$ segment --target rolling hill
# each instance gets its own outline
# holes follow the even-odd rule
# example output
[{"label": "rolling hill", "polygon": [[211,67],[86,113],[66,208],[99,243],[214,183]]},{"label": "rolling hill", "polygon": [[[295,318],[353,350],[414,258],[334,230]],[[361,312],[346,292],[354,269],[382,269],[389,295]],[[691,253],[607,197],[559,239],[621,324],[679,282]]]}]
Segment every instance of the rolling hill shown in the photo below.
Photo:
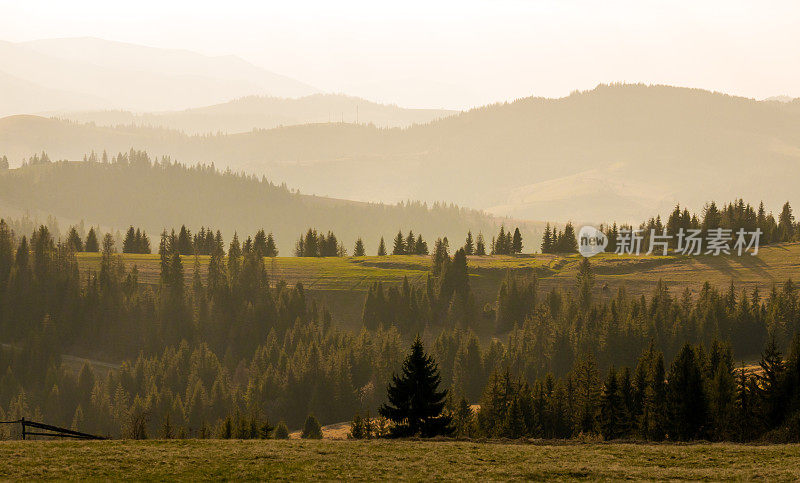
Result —
[{"label": "rolling hill", "polygon": [[800,167],[800,102],[784,103],[758,101],[695,89],[638,85],[604,85],[560,99],[526,98],[512,103],[492,105],[403,130],[344,123],[309,124],[227,135],[189,136],[171,130],[129,127],[109,128],[31,117],[0,119],[0,150],[8,154],[13,163],[45,148],[52,157],[75,159],[90,149],[124,151],[134,147],[192,162],[210,162],[268,176],[310,193],[364,201],[444,200],[521,219],[637,221],[668,210],[678,202],[698,211],[706,201],[734,199],[762,200],[774,211],[786,200],[795,201]]},{"label": "rolling hill", "polygon": [[[391,239],[401,228],[406,234],[410,229],[426,238],[430,247],[437,237],[446,236],[453,240],[453,246],[463,240],[468,230],[485,232],[488,241],[503,221],[510,227],[510,221],[493,217],[481,212],[446,204],[427,205],[413,202],[392,205],[358,202],[300,194],[261,178],[219,171],[211,167],[190,168],[167,161],[150,163],[137,154],[121,162],[59,162],[29,165],[20,168],[0,171],[0,217],[19,217],[26,213],[41,220],[52,214],[63,227],[83,221],[87,224],[98,224],[106,231],[125,230],[130,225],[142,227],[150,234],[153,248],[157,247],[156,239],[160,231],[186,224],[193,232],[206,225],[221,230],[227,241],[236,230],[243,239],[261,228],[274,233],[281,255],[291,255],[298,236],[311,227],[325,233],[331,229],[347,249],[352,251],[356,237],[362,237],[368,253],[375,253],[382,235],[391,250]],[[534,224],[519,224],[526,238],[535,239]],[[530,251],[537,245],[531,240]]]},{"label": "rolling hill", "polygon": [[130,125],[168,128],[191,134],[247,132],[256,129],[268,129],[284,126],[335,121],[372,124],[382,127],[407,127],[413,124],[421,124],[454,114],[455,111],[428,109],[406,109],[396,106],[379,104],[358,98],[341,95],[325,94],[316,94],[294,99],[286,98],[250,96],[216,105],[179,111],[148,113],[135,113],[127,111],[79,111],[55,113],[56,118],[104,126]]}]

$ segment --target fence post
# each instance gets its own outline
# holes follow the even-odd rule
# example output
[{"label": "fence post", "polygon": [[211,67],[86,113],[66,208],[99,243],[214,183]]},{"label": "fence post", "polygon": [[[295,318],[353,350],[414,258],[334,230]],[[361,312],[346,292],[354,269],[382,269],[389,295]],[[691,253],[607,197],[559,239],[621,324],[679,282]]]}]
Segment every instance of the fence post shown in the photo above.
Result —
[{"label": "fence post", "polygon": [[26,438],[25,417],[22,417],[20,423],[21,421],[22,431],[22,440],[25,440]]}]

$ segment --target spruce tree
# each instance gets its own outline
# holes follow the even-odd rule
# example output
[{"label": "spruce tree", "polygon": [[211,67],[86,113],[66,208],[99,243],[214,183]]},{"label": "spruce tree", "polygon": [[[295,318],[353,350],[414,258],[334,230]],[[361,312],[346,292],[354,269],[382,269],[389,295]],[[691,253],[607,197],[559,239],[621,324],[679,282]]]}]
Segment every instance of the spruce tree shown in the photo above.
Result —
[{"label": "spruce tree", "polygon": [[469,256],[474,254],[475,253],[475,249],[474,245],[473,238],[471,231],[468,231],[464,247],[465,253]]},{"label": "spruce tree", "polygon": [[134,227],[130,226],[126,234],[125,238],[123,242],[123,253],[137,253],[137,244]]},{"label": "spruce tree", "polygon": [[263,229],[257,230],[257,232],[253,241],[253,249],[258,256],[263,257],[267,256],[268,251],[267,244],[267,238],[265,233]]},{"label": "spruce tree", "polygon": [[422,343],[417,336],[412,346],[411,351],[403,363],[401,375],[393,374],[392,381],[388,388],[388,403],[380,406],[379,414],[395,423],[391,430],[391,435],[395,437],[405,437],[417,435],[428,437],[452,434],[451,416],[443,414],[447,394],[447,390],[439,391],[440,377],[437,365],[433,359],[425,353]]},{"label": "spruce tree", "polygon": [[513,233],[513,238],[511,244],[511,252],[515,254],[521,254],[523,247],[523,243],[521,234],[518,226]]},{"label": "spruce tree", "polygon": [[365,248],[363,242],[361,238],[358,238],[355,244],[353,252],[353,256],[357,257],[361,257],[365,256]]},{"label": "spruce tree", "polygon": [[80,237],[75,227],[72,226],[67,237],[67,246],[69,246],[71,250],[76,251],[74,252],[79,252],[83,251],[83,242]]},{"label": "spruce tree", "polygon": [[707,420],[707,402],[700,368],[695,351],[688,342],[682,348],[672,364],[668,378],[668,401],[670,424],[670,437],[677,440],[688,440],[700,438],[704,435],[704,426]]},{"label": "spruce tree", "polygon": [[275,439],[289,439],[289,433],[287,425],[284,421],[280,421],[275,428],[273,435]]},{"label": "spruce tree", "polygon": [[381,237],[377,253],[378,256],[386,256],[387,254],[384,238],[382,237]]},{"label": "spruce tree", "polygon": [[617,374],[613,366],[610,369],[604,385],[600,403],[600,430],[604,439],[609,440],[616,439],[621,435],[623,410],[623,404],[620,397]]},{"label": "spruce tree", "polygon": [[792,209],[788,201],[783,206],[778,221],[778,226],[779,238],[781,242],[793,241],[795,233],[794,217],[792,211]]},{"label": "spruce tree", "polygon": [[318,421],[315,416],[310,415],[306,418],[301,435],[301,439],[322,439],[323,436],[321,427]]},{"label": "spruce tree", "polygon": [[91,227],[89,232],[87,236],[86,242],[84,247],[86,252],[90,252],[95,253],[99,252],[100,250],[99,242],[94,227]]},{"label": "spruce tree", "polygon": [[420,233],[417,238],[415,245],[415,254],[420,255],[428,255],[429,253],[427,242],[424,241]]},{"label": "spruce tree", "polygon": [[558,252],[563,253],[578,253],[578,247],[575,233],[574,228],[570,221],[565,227],[563,232],[560,237],[558,244]]},{"label": "spruce tree", "polygon": [[552,250],[551,235],[552,237],[550,225],[551,224],[547,223],[545,229],[542,240],[541,247],[541,252],[544,254],[551,253]]},{"label": "spruce tree", "polygon": [[416,243],[416,239],[413,233],[413,231],[409,231],[409,233],[405,241],[405,254],[412,255],[417,254]]},{"label": "spruce tree", "polygon": [[272,233],[269,233],[267,237],[266,244],[266,250],[263,256],[270,257],[277,257],[278,253],[278,250]]},{"label": "spruce tree", "polygon": [[402,233],[403,232],[399,231],[395,238],[393,248],[392,255],[402,255],[406,253],[405,241]]},{"label": "spruce tree", "polygon": [[476,242],[475,255],[479,255],[480,256],[486,255],[486,249],[483,235],[479,232]]}]

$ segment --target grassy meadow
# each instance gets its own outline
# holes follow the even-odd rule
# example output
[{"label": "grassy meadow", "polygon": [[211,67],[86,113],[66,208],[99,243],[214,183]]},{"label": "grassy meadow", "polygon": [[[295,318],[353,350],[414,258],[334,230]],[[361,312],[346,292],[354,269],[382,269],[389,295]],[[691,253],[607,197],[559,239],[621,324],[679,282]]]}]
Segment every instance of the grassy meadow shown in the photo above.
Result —
[{"label": "grassy meadow", "polygon": [[493,480],[523,479],[544,480],[602,479],[677,479],[797,481],[800,477],[800,445],[675,444],[577,443],[534,442],[529,444],[483,443],[460,441],[434,441],[250,440],[172,440],[168,441],[100,441],[90,442],[32,441],[0,442],[0,479],[181,479],[185,480],[234,479],[470,479]]},{"label": "grassy meadow", "polygon": [[[727,287],[733,279],[740,291],[743,287],[749,291],[758,286],[763,293],[791,278],[797,281],[800,277],[800,243],[762,247],[758,255],[730,256],[621,256],[614,254],[600,254],[590,259],[596,275],[595,291],[597,295],[614,295],[620,286],[633,295],[650,295],[659,280],[665,281],[673,294],[677,296],[687,287],[696,294],[706,280],[717,287]],[[408,256],[323,258],[278,257],[265,260],[272,280],[283,280],[291,284],[300,282],[332,310],[335,318],[350,325],[360,320],[364,294],[373,283],[380,281],[386,286],[401,284],[405,276],[412,283],[425,283],[431,261],[430,256]],[[546,290],[556,287],[570,289],[574,287],[580,255],[537,254],[516,256],[472,256],[468,259],[472,288],[480,304],[494,301],[501,281],[510,273],[518,275],[535,273],[539,277],[541,289]],[[156,285],[159,279],[159,256],[155,254],[146,255],[124,254],[122,258],[128,267],[136,265],[141,283]],[[85,272],[99,269],[100,255],[95,253],[79,253],[78,258],[80,271]],[[183,261],[187,281],[192,278],[195,263],[194,256],[185,256]],[[205,277],[209,256],[200,256],[199,260],[200,274]]]}]

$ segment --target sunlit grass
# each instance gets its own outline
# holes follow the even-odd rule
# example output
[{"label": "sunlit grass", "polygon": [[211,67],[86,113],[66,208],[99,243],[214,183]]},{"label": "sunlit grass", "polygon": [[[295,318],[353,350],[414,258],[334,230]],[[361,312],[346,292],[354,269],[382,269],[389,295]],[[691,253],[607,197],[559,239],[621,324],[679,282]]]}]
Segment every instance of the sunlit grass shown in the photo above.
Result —
[{"label": "sunlit grass", "polygon": [[470,479],[493,480],[522,479],[711,479],[765,479],[771,481],[795,481],[800,478],[800,445],[770,445],[766,446],[723,444],[594,444],[543,442],[532,444],[483,443],[444,441],[299,441],[176,440],[171,441],[29,442],[0,442],[0,479],[54,478],[59,479],[281,479]]}]

